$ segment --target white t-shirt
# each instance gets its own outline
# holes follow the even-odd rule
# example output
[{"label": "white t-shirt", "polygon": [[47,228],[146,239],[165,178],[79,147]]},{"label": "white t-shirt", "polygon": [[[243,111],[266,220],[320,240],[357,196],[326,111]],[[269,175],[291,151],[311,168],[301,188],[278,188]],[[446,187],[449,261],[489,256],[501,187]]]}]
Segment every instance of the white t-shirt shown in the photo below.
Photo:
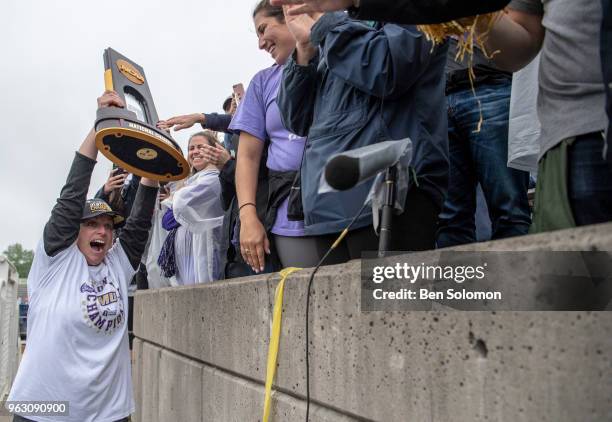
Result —
[{"label": "white t-shirt", "polygon": [[26,416],[35,421],[96,422],[113,422],[126,417],[134,412],[127,329],[128,302],[127,295],[127,284],[135,272],[120,243],[116,242],[100,265],[93,267],[88,266],[84,256],[75,244],[53,257],[46,256],[42,240],[37,247],[34,260],[28,279],[28,293],[30,300],[27,333],[27,346],[9,396],[8,401],[69,401],[69,417],[57,417]]}]

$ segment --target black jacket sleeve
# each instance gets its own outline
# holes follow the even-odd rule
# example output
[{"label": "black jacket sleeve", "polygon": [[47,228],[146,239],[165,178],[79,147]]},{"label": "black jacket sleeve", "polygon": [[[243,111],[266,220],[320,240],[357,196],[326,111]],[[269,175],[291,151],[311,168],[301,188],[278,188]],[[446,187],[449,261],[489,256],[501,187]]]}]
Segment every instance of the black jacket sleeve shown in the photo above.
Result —
[{"label": "black jacket sleeve", "polygon": [[233,200],[236,195],[235,177],[236,163],[236,159],[229,159],[220,171],[219,175],[219,179],[221,187],[221,201],[223,209],[226,211],[229,209]]},{"label": "black jacket sleeve", "polygon": [[157,188],[145,186],[141,184],[138,189],[130,215],[123,230],[119,236],[119,240],[134,269],[138,268],[147,243],[150,229],[152,225],[152,221],[153,211],[157,195]]},{"label": "black jacket sleeve", "polygon": [[214,131],[220,132],[233,133],[229,128],[232,118],[232,114],[225,114],[211,113],[209,114],[205,114],[205,123],[201,125],[204,129],[208,129]]},{"label": "black jacket sleeve", "polygon": [[97,162],[77,152],[74,159],[66,182],[52,211],[51,216],[44,229],[43,240],[45,251],[48,256],[54,256],[74,243],[78,236],[80,228],[80,222],[90,182],[92,172],[96,163]]},{"label": "black jacket sleeve", "polygon": [[446,22],[465,17],[494,12],[504,8],[511,0],[361,0],[359,9],[349,9],[350,16],[355,19],[366,20],[371,20],[404,24],[432,24]]}]

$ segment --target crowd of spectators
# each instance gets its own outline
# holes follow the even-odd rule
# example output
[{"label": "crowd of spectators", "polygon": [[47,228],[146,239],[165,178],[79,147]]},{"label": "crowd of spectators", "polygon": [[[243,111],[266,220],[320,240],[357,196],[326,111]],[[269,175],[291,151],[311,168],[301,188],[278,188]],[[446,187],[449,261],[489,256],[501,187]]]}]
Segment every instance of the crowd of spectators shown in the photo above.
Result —
[{"label": "crowd of spectators", "polygon": [[[609,78],[610,8],[606,1],[522,0],[489,2],[484,10],[481,2],[449,3],[442,10],[436,1],[426,4],[409,0],[380,5],[373,1],[289,0],[262,0],[252,13],[259,48],[269,53],[275,64],[255,74],[243,98],[229,97],[223,104],[225,114],[195,113],[158,122],[161,129],[183,130],[199,123],[204,129],[224,132],[224,146],[207,147],[203,156],[218,172],[219,184],[199,187],[202,196],[221,190],[215,199],[224,211],[219,235],[212,236],[215,252],[207,256],[218,271],[212,276],[194,268],[165,272],[168,248],[151,241],[150,250],[158,259],[148,259],[150,273],[166,276],[153,281],[152,286],[194,283],[274,271],[287,267],[314,267],[359,211],[371,187],[371,181],[344,192],[320,192],[320,179],[330,155],[387,140],[410,138],[413,145],[412,161],[405,169],[409,187],[402,213],[394,216],[391,249],[401,251],[424,250],[603,222],[612,220],[612,164],[607,149],[606,93],[611,89],[602,76]],[[487,12],[507,6],[470,55],[459,55],[457,37],[435,46],[411,23],[431,23],[471,15],[474,8]],[[361,252],[378,248],[371,209],[365,210],[329,256],[326,265],[361,257]],[[201,246],[193,242],[190,250],[175,249],[173,256],[187,253],[192,266]],[[165,222],[170,211],[156,215],[170,240],[177,229]],[[535,207],[530,206],[527,189],[537,179]],[[212,230],[204,217],[201,230]],[[514,73],[527,66],[535,70]],[[174,195],[181,196],[181,182]],[[513,72],[518,84],[513,91]],[[218,212],[209,218],[218,222]],[[531,166],[517,163],[532,160]]]},{"label": "crowd of spectators", "polygon": [[[186,180],[161,184],[114,168],[94,200],[84,200],[97,154],[93,131],[86,137],[75,157],[67,181],[42,235],[28,283],[31,300],[28,348],[11,392],[10,400],[68,397],[75,402],[73,421],[96,420],[126,421],[133,409],[125,318],[134,289],[196,284],[295,267],[314,267],[334,245],[325,264],[343,263],[378,247],[374,212],[362,207],[373,184],[371,180],[343,192],[320,191],[325,165],[332,155],[385,141],[409,138],[413,144],[410,160],[401,167],[408,189],[400,209],[393,217],[390,249],[398,251],[428,250],[484,240],[478,227],[489,227],[489,238],[496,239],[612,221],[612,161],[610,123],[612,115],[612,0],[260,0],[252,14],[259,47],[270,55],[275,64],[256,73],[243,96],[239,90],[223,101],[223,113],[195,113],[173,117],[156,123],[161,130],[184,130],[199,124],[203,129],[190,135],[186,156],[192,172]],[[479,28],[483,40],[467,57],[459,54],[457,36],[435,46],[414,24],[430,24],[503,9],[488,28]],[[98,100],[98,108],[126,106],[117,94],[108,90]],[[537,179],[533,210],[527,192],[533,179]],[[16,415],[15,421],[30,420]],[[83,388],[95,384],[101,389]]]}]

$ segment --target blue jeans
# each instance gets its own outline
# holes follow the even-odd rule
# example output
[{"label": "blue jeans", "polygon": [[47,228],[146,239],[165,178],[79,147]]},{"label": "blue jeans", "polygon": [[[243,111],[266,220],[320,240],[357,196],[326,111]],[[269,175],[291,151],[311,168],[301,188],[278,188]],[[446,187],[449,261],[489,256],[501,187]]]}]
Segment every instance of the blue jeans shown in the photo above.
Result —
[{"label": "blue jeans", "polygon": [[476,195],[475,229],[476,239],[477,242],[487,241],[491,239],[491,222],[488,209],[484,195],[484,194],[480,185],[478,185]]},{"label": "blue jeans", "polygon": [[604,140],[602,132],[594,132],[582,136],[578,136],[568,150],[568,196],[575,222],[577,226],[602,223],[612,221],[612,164],[602,158]]},{"label": "blue jeans", "polygon": [[[476,98],[470,88],[448,94],[449,140],[450,174],[448,194],[441,213],[437,241],[438,248],[476,242],[475,220],[476,202],[476,187],[479,182],[485,197],[492,226],[492,240],[527,234],[531,221],[527,193],[530,173],[507,168],[509,107],[511,83],[501,81],[496,83],[484,83],[476,87]],[[481,100],[483,123],[480,132],[475,133],[480,116],[477,98]]]}]

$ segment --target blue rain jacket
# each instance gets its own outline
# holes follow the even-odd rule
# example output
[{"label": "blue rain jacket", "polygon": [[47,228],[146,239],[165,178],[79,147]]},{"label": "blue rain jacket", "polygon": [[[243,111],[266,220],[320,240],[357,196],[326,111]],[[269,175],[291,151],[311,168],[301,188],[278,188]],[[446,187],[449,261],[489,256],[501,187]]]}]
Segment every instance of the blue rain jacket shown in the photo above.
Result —
[{"label": "blue rain jacket", "polygon": [[[293,57],[286,64],[277,101],[283,122],[288,130],[298,135],[308,137],[301,171],[302,198],[307,236],[340,232],[348,225],[363,203],[371,186],[371,182],[360,185],[348,191],[319,194],[318,189],[324,166],[331,155],[386,140],[394,140],[410,137],[413,143],[413,166],[417,184],[441,208],[447,190],[449,166],[448,161],[447,113],[445,93],[445,78],[446,46],[434,48],[415,27],[395,24],[374,25],[350,19],[345,13],[325,13],[313,27],[310,40],[320,52],[307,66],[298,66]],[[367,209],[353,228],[360,228],[372,223],[371,210]]]}]

